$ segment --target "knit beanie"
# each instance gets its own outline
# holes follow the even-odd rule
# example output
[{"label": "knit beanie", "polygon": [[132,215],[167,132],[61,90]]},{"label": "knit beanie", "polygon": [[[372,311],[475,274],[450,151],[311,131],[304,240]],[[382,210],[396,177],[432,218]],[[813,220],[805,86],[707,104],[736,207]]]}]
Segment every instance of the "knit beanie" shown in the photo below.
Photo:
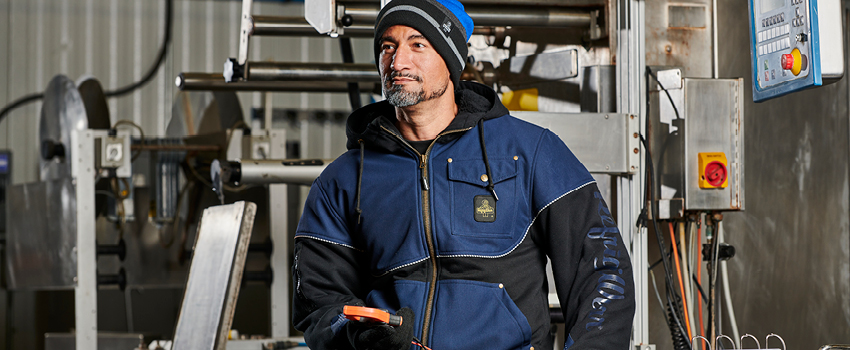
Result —
[{"label": "knit beanie", "polygon": [[380,66],[381,38],[386,30],[395,25],[404,25],[417,30],[426,38],[441,56],[446,64],[455,87],[458,86],[460,76],[465,66],[468,51],[467,44],[474,27],[471,17],[466,13],[462,4],[456,0],[391,0],[379,13],[376,19],[374,45],[376,64]]}]

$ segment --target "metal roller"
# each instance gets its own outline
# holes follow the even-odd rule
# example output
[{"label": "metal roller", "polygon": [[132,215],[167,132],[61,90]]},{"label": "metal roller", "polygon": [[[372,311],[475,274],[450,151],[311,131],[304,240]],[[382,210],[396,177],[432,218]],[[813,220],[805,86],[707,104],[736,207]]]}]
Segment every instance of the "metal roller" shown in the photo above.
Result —
[{"label": "metal roller", "polygon": [[[551,6],[503,6],[481,5],[466,5],[464,7],[476,26],[518,26],[541,27],[575,27],[590,26],[590,12],[561,7]],[[344,16],[351,16],[354,23],[371,24],[375,22],[380,9],[378,3],[344,3]]]},{"label": "metal roller", "polygon": [[331,161],[314,159],[310,160],[293,159],[295,160],[246,160],[242,162],[222,162],[214,161],[211,167],[211,178],[220,179],[221,183],[228,184],[279,184],[283,183],[290,184],[311,185]]},{"label": "metal roller", "polygon": [[248,62],[247,67],[247,75],[245,80],[252,81],[342,81],[349,82],[368,81],[377,82],[380,80],[375,64],[333,63],[301,63],[279,62]]},{"label": "metal roller", "polygon": [[[326,81],[322,82],[300,81],[238,81],[230,83],[225,82],[223,76],[219,73],[203,73],[183,72],[177,77],[175,83],[180,90],[187,91],[263,91],[290,92],[328,92],[341,93],[348,92],[347,82],[343,81]],[[380,91],[380,87],[378,83],[369,83],[361,82],[359,85],[361,91]]]},{"label": "metal roller", "polygon": [[[560,28],[569,27],[590,27],[592,20],[589,10],[576,10],[577,7],[555,6],[558,2],[554,0],[553,4],[514,2],[496,7],[491,4],[469,4],[465,6],[466,11],[473,20],[476,27],[503,27],[507,26]],[[284,36],[307,35],[322,35],[303,18],[297,17],[265,16],[252,16],[251,31],[250,36]],[[341,36],[356,37],[372,37],[376,18],[380,10],[379,3],[345,2],[341,4],[345,11],[338,16],[352,25],[343,27]],[[578,8],[586,8],[595,4],[587,4]],[[598,6],[605,6],[601,2]]]},{"label": "metal roller", "polygon": [[589,12],[578,11],[555,7],[497,7],[489,6],[485,7],[475,6],[469,6],[467,11],[472,18],[476,26],[517,26],[540,27],[589,27],[591,23],[591,16]]},{"label": "metal roller", "polygon": [[[302,17],[259,16],[253,16],[253,28],[252,35],[257,36],[298,36],[321,35]],[[343,37],[372,37],[374,34],[374,25],[352,25],[344,29]]]}]

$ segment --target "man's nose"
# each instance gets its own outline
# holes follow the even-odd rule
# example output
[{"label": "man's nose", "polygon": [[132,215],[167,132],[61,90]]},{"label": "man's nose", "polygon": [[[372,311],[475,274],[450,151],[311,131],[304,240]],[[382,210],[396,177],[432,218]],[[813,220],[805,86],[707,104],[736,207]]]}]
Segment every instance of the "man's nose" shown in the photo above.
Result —
[{"label": "man's nose", "polygon": [[399,46],[394,53],[391,67],[393,70],[400,71],[406,68],[410,68],[411,64],[411,54],[410,50],[402,46]]}]

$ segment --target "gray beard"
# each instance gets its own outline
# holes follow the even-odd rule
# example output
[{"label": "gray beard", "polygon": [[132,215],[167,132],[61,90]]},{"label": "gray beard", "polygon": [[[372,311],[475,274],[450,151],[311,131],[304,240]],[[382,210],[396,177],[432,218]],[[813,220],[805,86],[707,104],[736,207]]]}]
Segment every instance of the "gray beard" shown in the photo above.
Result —
[{"label": "gray beard", "polygon": [[[448,82],[441,88],[426,95],[425,91],[422,89],[415,91],[406,91],[402,85],[392,85],[392,81],[393,75],[390,75],[386,81],[384,93],[388,102],[393,106],[398,107],[407,107],[415,105],[421,102],[431,100],[442,96],[446,91],[448,86]],[[416,79],[417,81],[421,81],[420,79]]]}]

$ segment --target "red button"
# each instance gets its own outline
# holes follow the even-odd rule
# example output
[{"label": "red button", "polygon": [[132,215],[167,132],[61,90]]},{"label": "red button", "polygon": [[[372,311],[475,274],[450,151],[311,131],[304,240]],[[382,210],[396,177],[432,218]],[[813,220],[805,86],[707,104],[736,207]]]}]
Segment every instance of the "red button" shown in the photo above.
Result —
[{"label": "red button", "polygon": [[790,54],[783,54],[781,57],[781,64],[782,68],[788,70],[792,69],[794,63],[794,59],[792,55]]},{"label": "red button", "polygon": [[707,182],[712,186],[716,187],[720,187],[725,181],[727,177],[727,170],[725,165],[720,162],[715,161],[710,163],[706,166],[704,175]]}]

